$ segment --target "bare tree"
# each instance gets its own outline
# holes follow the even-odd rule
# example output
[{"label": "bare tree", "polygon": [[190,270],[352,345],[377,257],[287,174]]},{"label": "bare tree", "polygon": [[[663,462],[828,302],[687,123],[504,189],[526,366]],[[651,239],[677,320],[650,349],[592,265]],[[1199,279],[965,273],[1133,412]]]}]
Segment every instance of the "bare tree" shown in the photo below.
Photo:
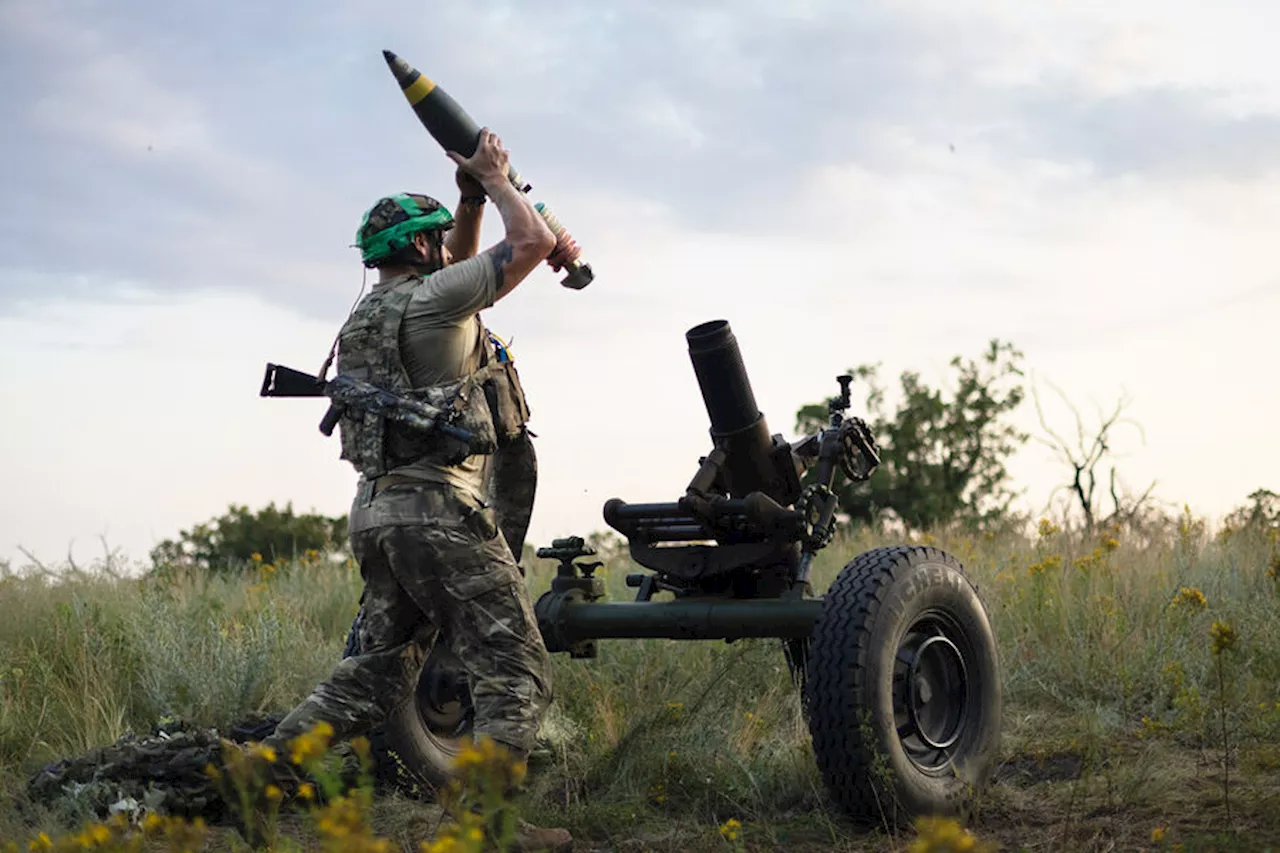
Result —
[{"label": "bare tree", "polygon": [[[1050,502],[1060,491],[1067,490],[1072,494],[1082,513],[1087,530],[1093,530],[1098,523],[1102,498],[1099,494],[1099,469],[1105,459],[1114,458],[1112,439],[1117,426],[1130,426],[1136,429],[1145,443],[1145,435],[1140,424],[1122,415],[1131,400],[1123,395],[1109,414],[1098,408],[1096,428],[1087,429],[1078,409],[1059,388],[1047,382],[1071,411],[1075,421],[1076,433],[1074,442],[1065,439],[1050,427],[1044,413],[1037,388],[1033,384],[1032,393],[1040,424],[1047,436],[1036,436],[1037,440],[1048,447],[1071,468],[1071,481],[1057,486],[1049,497]],[[1122,493],[1115,465],[1110,465],[1107,489],[1114,508],[1100,523],[1127,522],[1140,512],[1157,484],[1153,481],[1142,494],[1135,497]]]}]

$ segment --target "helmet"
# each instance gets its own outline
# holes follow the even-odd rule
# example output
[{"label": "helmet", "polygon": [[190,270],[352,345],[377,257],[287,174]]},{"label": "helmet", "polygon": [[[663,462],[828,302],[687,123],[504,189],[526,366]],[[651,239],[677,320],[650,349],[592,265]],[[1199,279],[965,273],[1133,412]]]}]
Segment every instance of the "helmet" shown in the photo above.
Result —
[{"label": "helmet", "polygon": [[383,198],[365,213],[357,232],[355,246],[362,251],[362,259],[366,266],[372,266],[410,244],[414,235],[424,232],[442,232],[453,227],[454,221],[448,209],[431,197],[420,194],[403,193]]}]

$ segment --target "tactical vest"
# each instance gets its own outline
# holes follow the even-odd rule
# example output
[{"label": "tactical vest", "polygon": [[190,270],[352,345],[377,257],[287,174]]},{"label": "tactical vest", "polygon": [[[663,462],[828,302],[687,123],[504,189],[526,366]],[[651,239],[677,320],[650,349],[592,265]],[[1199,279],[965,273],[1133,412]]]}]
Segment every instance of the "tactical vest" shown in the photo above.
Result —
[{"label": "tactical vest", "polygon": [[474,438],[469,446],[437,433],[426,433],[373,413],[350,410],[340,419],[341,458],[348,461],[366,478],[376,478],[400,466],[428,459],[447,465],[458,464],[474,453],[489,454],[521,435],[530,413],[513,362],[498,352],[489,333],[477,318],[481,366],[472,373],[446,383],[414,388],[401,358],[400,327],[410,301],[422,278],[415,276],[366,296],[352,313],[339,334],[337,371],[391,392],[428,403],[445,411],[451,424],[469,430]]}]

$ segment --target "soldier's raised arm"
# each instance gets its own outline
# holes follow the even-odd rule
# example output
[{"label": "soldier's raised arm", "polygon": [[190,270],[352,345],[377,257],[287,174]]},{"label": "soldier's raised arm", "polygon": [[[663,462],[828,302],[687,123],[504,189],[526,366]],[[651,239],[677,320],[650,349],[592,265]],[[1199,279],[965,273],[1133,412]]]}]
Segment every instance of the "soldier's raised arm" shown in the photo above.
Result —
[{"label": "soldier's raised arm", "polygon": [[505,232],[504,239],[481,254],[493,264],[497,281],[495,302],[510,292],[541,262],[549,256],[556,245],[556,239],[528,197],[513,186],[508,177],[509,156],[498,137],[485,128],[481,132],[476,152],[468,159],[455,152],[447,152],[451,159],[480,182],[502,216]]}]

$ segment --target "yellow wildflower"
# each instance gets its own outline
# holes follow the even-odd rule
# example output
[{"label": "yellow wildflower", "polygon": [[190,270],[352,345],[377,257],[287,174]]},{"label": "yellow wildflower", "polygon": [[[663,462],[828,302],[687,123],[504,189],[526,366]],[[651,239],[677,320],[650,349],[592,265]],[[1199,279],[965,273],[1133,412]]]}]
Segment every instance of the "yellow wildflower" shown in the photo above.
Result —
[{"label": "yellow wildflower", "polygon": [[1098,566],[1103,562],[1104,554],[1102,548],[1097,548],[1089,554],[1082,556],[1072,560],[1072,566],[1086,573],[1092,570]]},{"label": "yellow wildflower", "polygon": [[290,760],[296,765],[303,765],[315,758],[322,756],[328,748],[328,742],[333,734],[332,726],[326,722],[321,721],[311,731],[298,736],[291,740],[288,745],[290,750]]},{"label": "yellow wildflower", "polygon": [[151,812],[146,815],[142,822],[142,826],[145,832],[155,832],[163,825],[164,821],[158,814]]},{"label": "yellow wildflower", "polygon": [[371,764],[371,744],[367,737],[361,736],[351,740],[350,745],[364,766]]},{"label": "yellow wildflower", "polygon": [[430,843],[424,842],[420,848],[423,853],[453,853],[458,849],[456,841],[452,836],[446,835]]},{"label": "yellow wildflower", "polygon": [[988,845],[980,843],[976,837],[953,819],[933,818],[920,818],[915,824],[920,836],[909,846],[909,853],[950,853],[969,850],[973,853],[982,853],[993,849]]},{"label": "yellow wildflower", "polygon": [[93,842],[99,845],[104,845],[110,840],[111,836],[109,828],[102,824],[93,824],[88,828],[89,835]]},{"label": "yellow wildflower", "polygon": [[290,742],[290,758],[293,764],[302,765],[323,754],[323,749],[315,739],[302,735]]},{"label": "yellow wildflower", "polygon": [[300,799],[309,800],[313,799],[315,794],[314,787],[311,783],[304,783],[299,786],[297,794]]},{"label": "yellow wildflower", "polygon": [[1163,827],[1154,827],[1151,833],[1151,839],[1152,843],[1159,843],[1165,838],[1165,831]]},{"label": "yellow wildflower", "polygon": [[1216,656],[1233,649],[1237,641],[1238,636],[1233,626],[1228,623],[1216,620],[1210,628],[1211,644],[1211,651]]},{"label": "yellow wildflower", "polygon": [[48,850],[52,847],[52,842],[47,833],[41,832],[36,838],[29,842],[29,850],[33,851]]},{"label": "yellow wildflower", "polygon": [[1048,518],[1040,518],[1038,525],[1038,535],[1042,538],[1046,538],[1055,534],[1061,531],[1060,527]]},{"label": "yellow wildflower", "polygon": [[479,750],[473,746],[469,746],[462,749],[455,758],[453,763],[456,770],[464,770],[471,767],[478,766],[483,763],[484,757]]},{"label": "yellow wildflower", "polygon": [[1050,554],[1040,561],[1028,567],[1028,574],[1033,576],[1043,574],[1049,571],[1058,569],[1062,564],[1062,556],[1055,554]]},{"label": "yellow wildflower", "polygon": [[272,747],[264,745],[260,743],[255,743],[251,748],[251,754],[264,760],[269,763],[274,763],[277,759],[277,755],[275,751]]},{"label": "yellow wildflower", "polygon": [[252,553],[250,558],[253,562],[257,563],[261,563],[263,560],[263,556],[257,552]]},{"label": "yellow wildflower", "polygon": [[274,802],[281,800],[283,795],[281,790],[276,784],[269,784],[264,788],[264,793],[267,799]]},{"label": "yellow wildflower", "polygon": [[734,841],[738,838],[739,832],[742,826],[741,822],[734,818],[729,818],[719,829],[720,834],[728,841]]},{"label": "yellow wildflower", "polygon": [[1172,600],[1169,606],[1170,609],[1175,609],[1180,606],[1184,606],[1190,610],[1199,611],[1206,609],[1207,605],[1207,599],[1201,590],[1197,588],[1182,587]]}]

